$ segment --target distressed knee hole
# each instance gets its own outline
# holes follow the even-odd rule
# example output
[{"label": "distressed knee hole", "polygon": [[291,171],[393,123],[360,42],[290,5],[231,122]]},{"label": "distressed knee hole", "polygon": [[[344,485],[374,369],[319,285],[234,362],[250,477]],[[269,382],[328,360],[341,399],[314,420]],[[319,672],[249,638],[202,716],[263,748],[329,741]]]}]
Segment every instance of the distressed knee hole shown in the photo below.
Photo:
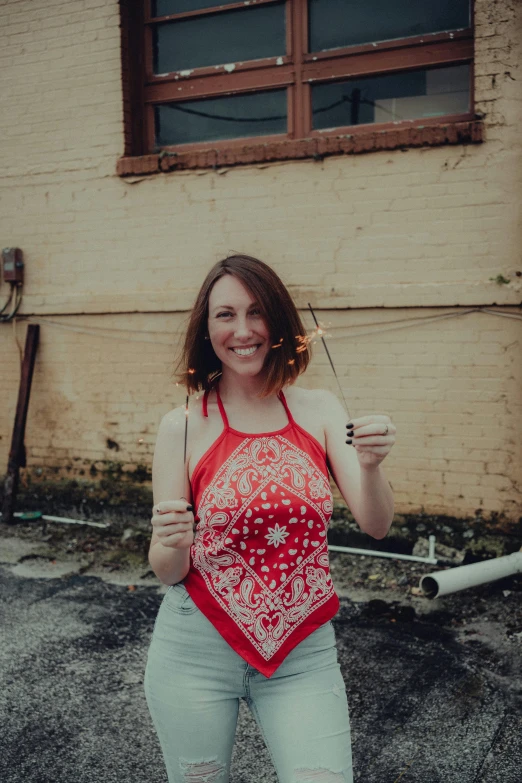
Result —
[{"label": "distressed knee hole", "polygon": [[180,758],[180,767],[186,783],[219,783],[223,781],[224,766],[219,764],[215,758],[209,761],[191,763]]},{"label": "distressed knee hole", "polygon": [[314,769],[303,768],[295,770],[295,783],[345,783],[346,778],[343,772],[337,773],[324,768]]}]

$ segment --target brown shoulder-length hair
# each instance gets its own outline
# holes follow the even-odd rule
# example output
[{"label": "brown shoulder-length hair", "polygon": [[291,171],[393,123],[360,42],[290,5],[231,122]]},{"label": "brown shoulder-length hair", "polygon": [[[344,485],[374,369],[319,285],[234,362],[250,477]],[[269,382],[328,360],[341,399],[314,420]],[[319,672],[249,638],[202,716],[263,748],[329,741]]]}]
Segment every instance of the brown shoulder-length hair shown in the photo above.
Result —
[{"label": "brown shoulder-length hair", "polygon": [[237,254],[221,260],[212,267],[202,284],[191,313],[180,359],[175,369],[180,383],[186,386],[188,392],[211,389],[221,373],[222,366],[212,347],[210,340],[204,338],[208,333],[209,295],[216,281],[228,274],[237,278],[253,296],[267,325],[272,342],[272,348],[265,359],[266,380],[258,396],[263,397],[279,392],[286,384],[292,384],[307,367],[311,358],[310,347],[303,324],[292,299],[284,284],[274,270],[261,260],[247,255]]}]

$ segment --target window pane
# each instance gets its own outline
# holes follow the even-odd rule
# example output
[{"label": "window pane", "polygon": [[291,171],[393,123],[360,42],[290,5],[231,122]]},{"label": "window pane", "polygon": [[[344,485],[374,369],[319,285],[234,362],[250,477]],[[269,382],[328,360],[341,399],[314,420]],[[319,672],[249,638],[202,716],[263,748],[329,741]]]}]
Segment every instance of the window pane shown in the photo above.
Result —
[{"label": "window pane", "polygon": [[336,48],[457,29],[470,27],[470,0],[394,0],[367,0],[363,3],[358,0],[309,0],[309,51],[314,52]]},{"label": "window pane", "polygon": [[470,70],[468,64],[437,69],[413,71],[312,86],[313,129],[332,128],[358,124],[396,122],[403,120],[418,119],[454,114],[461,114],[469,112],[469,94]]},{"label": "window pane", "polygon": [[279,4],[248,8],[193,18],[176,22],[158,24],[154,29],[154,73],[159,74],[185,69],[252,60],[286,54],[284,2]]},{"label": "window pane", "polygon": [[155,0],[152,4],[151,13],[153,17],[159,17],[174,14],[182,13],[218,6],[228,5],[237,2],[237,0]]},{"label": "window pane", "polygon": [[155,109],[156,145],[160,147],[188,143],[287,133],[286,89],[260,92],[159,105]]}]

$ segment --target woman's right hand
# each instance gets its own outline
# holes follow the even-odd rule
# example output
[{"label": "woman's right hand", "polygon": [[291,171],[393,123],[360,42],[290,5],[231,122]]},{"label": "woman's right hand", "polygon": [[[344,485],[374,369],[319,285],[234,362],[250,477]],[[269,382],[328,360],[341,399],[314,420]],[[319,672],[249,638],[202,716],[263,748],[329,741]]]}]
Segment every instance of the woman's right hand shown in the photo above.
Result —
[{"label": "woman's right hand", "polygon": [[193,528],[194,522],[193,507],[183,500],[162,501],[156,504],[152,510],[153,515],[151,519],[153,530],[159,541],[163,546],[175,549],[187,549],[191,547],[194,541],[194,532]]}]

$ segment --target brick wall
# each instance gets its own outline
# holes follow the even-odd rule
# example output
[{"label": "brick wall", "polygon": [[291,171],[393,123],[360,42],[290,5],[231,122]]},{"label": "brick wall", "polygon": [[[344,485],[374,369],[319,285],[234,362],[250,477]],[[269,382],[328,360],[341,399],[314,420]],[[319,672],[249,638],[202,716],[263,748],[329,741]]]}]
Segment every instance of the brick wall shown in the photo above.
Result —
[{"label": "brick wall", "polygon": [[[395,489],[398,509],[471,516],[478,507],[518,518],[522,504],[516,482],[522,463],[519,438],[522,421],[519,320],[481,312],[386,331],[381,324],[398,319],[445,315],[477,305],[515,316],[522,296],[520,246],[521,147],[522,7],[516,2],[476,0],[476,110],[484,113],[484,143],[258,165],[120,179],[115,167],[123,147],[118,3],[108,0],[71,0],[64,2],[9,0],[0,7],[3,44],[0,57],[3,103],[0,152],[1,246],[21,246],[27,264],[22,314],[39,320],[43,327],[27,428],[28,470],[89,477],[111,460],[131,473],[135,465],[149,465],[160,415],[182,399],[169,377],[175,335],[208,267],[224,255],[237,250],[260,256],[278,270],[302,308],[311,300],[331,327],[330,345],[355,415],[386,409],[398,424],[400,436],[387,470]],[[1,377],[0,464],[6,465],[19,377],[19,353],[12,324],[0,324]],[[318,345],[313,365],[302,384],[337,388]],[[23,344],[25,321],[17,324],[18,341]],[[489,280],[499,274],[511,281],[504,286]]]}]

